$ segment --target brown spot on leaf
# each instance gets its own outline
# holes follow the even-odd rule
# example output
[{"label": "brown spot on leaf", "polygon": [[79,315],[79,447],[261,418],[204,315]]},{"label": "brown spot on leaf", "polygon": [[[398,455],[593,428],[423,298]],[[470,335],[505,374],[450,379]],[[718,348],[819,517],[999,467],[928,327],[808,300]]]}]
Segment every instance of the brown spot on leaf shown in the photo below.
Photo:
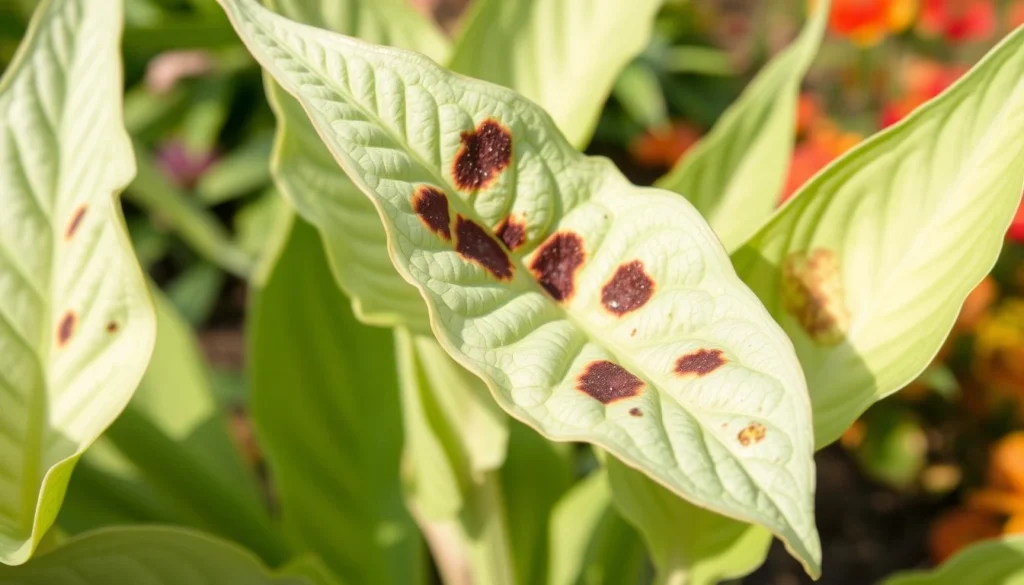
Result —
[{"label": "brown spot on leaf", "polygon": [[630,334],[631,338],[632,337],[636,335],[638,331],[637,328],[633,328]]},{"label": "brown spot on leaf", "polygon": [[496,233],[499,239],[501,239],[509,250],[514,251],[525,243],[526,239],[526,226],[524,222],[510,215],[496,228]]},{"label": "brown spot on leaf", "polygon": [[623,399],[633,397],[639,394],[644,385],[643,381],[615,363],[605,360],[591,362],[578,380],[577,389],[604,404],[608,404]]},{"label": "brown spot on leaf", "polygon": [[434,188],[425,186],[418,189],[413,199],[413,208],[423,223],[437,235],[446,241],[451,239],[449,206],[446,194]]},{"label": "brown spot on leaf", "polygon": [[629,414],[634,417],[642,417],[643,413],[640,408],[634,407],[629,410]]},{"label": "brown spot on leaf", "polygon": [[119,325],[114,321],[109,321],[106,327],[106,331],[111,334],[116,333],[119,329]]},{"label": "brown spot on leaf", "polygon": [[75,313],[69,310],[62,317],[58,325],[56,335],[58,347],[64,347],[72,336],[75,330],[77,322],[77,317]]},{"label": "brown spot on leaf", "polygon": [[82,221],[87,210],[86,204],[82,204],[75,210],[67,224],[65,231],[65,240],[69,240],[74,236]]},{"label": "brown spot on leaf", "polygon": [[556,301],[564,301],[570,298],[574,292],[576,272],[583,265],[585,258],[582,239],[579,235],[572,232],[560,232],[551,236],[541,245],[532,262],[530,268],[537,280]]},{"label": "brown spot on leaf", "polygon": [[655,283],[645,271],[642,262],[637,259],[619,266],[612,278],[602,287],[601,302],[605,308],[616,315],[620,316],[640,308],[648,302],[654,293]]},{"label": "brown spot on leaf", "polygon": [[739,443],[744,447],[761,442],[765,437],[766,433],[766,429],[764,425],[760,423],[751,423],[740,431],[737,436]]},{"label": "brown spot on leaf", "polygon": [[696,374],[699,378],[714,371],[726,363],[722,350],[716,350],[700,349],[694,352],[681,356],[676,362],[675,372],[680,375]]},{"label": "brown spot on leaf", "polygon": [[460,190],[475,191],[487,186],[511,162],[512,144],[510,131],[493,119],[486,119],[472,132],[463,132],[461,136],[462,146],[455,159],[453,173],[456,185]]},{"label": "brown spot on leaf", "polygon": [[472,221],[458,214],[456,220],[456,251],[464,257],[479,264],[500,280],[510,280],[515,272],[508,254],[502,247],[484,228]]},{"label": "brown spot on leaf", "polygon": [[809,251],[792,253],[785,260],[782,272],[782,297],[784,310],[794,316],[811,339],[822,345],[835,345],[842,341],[850,324],[850,314],[845,305],[839,259],[835,252],[820,248]]}]

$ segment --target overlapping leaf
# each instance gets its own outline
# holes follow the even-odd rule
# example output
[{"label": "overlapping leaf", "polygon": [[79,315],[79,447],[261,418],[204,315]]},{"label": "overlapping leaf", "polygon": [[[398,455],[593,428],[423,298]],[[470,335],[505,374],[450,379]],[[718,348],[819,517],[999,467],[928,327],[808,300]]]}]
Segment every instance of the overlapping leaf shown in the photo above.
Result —
[{"label": "overlapping leaf", "polygon": [[1024,181],[1024,29],[1017,29],[953,87],[896,126],[869,139],[812,179],[779,213],[733,256],[738,271],[791,337],[804,368],[813,401],[816,442],[820,447],[836,439],[869,405],[906,385],[928,365],[950,330],[964,298],[992,267],[1019,202]]},{"label": "overlapping leaf", "polygon": [[[418,54],[378,47],[290,22],[248,1],[224,0],[229,16],[254,55],[284,89],[297,96],[329,150],[376,206],[388,232],[389,252],[401,275],[419,289],[430,309],[432,329],[451,356],[485,380],[503,408],[553,439],[595,442],[699,505],[768,526],[816,573],[820,552],[811,507],[814,480],[809,414],[804,382],[789,341],[735,274],[718,240],[692,207],[673,193],[633,187],[605,160],[583,157],[569,145],[542,111],[511,91],[449,74]],[[323,229],[341,234],[342,225],[325,218]]]},{"label": "overlapping leaf", "polygon": [[751,236],[768,218],[776,206],[785,181],[793,145],[800,83],[817,52],[829,12],[829,2],[819,2],[800,36],[761,71],[736,102],[731,105],[708,135],[689,151],[674,169],[658,182],[658,186],[683,194],[705,216],[728,250],[734,250]]},{"label": "overlapping leaf", "polygon": [[0,239],[0,562],[22,564],[56,517],[75,461],[127,404],[143,373],[154,343],[154,318],[143,277],[134,257],[115,197],[135,172],[131,149],[121,119],[121,70],[119,60],[120,3],[107,0],[54,0],[42,2],[20,51],[0,83],[0,207],[3,211]]},{"label": "overlapping leaf", "polygon": [[0,567],[0,585],[168,585],[307,585],[309,581],[298,577],[272,577],[251,553],[224,541],[193,531],[174,528],[120,528],[94,531],[70,541],[58,549],[19,567]]},{"label": "overlapping leaf", "polygon": [[1024,585],[1024,536],[1009,536],[1002,539],[982,542],[974,545],[957,554],[935,571],[916,571],[897,574],[884,581],[882,585],[960,585],[968,583],[972,585]]},{"label": "overlapping leaf", "polygon": [[649,41],[656,13],[664,0],[481,0],[476,3],[460,36],[449,66],[454,71],[511,88],[543,107],[552,117],[572,144],[582,148],[589,142],[602,108],[617,77],[627,63],[642,51]]}]

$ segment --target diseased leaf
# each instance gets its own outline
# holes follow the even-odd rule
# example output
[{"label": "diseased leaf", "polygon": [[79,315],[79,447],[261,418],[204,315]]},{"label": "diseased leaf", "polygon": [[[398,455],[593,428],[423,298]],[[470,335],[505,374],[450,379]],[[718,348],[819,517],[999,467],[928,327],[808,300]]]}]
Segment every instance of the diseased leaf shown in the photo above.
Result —
[{"label": "diseased leaf", "polygon": [[[298,103],[267,76],[267,95],[278,121],[278,131],[271,168],[276,184],[302,216],[319,227],[329,218],[346,226],[342,233],[321,231],[337,282],[352,300],[356,316],[365,323],[389,326],[402,325],[423,333],[429,330],[425,305],[417,291],[397,274],[387,255],[386,236],[374,206],[338,167]],[[380,43],[416,50],[438,60],[445,59],[451,48],[428,19],[414,10],[406,0],[360,0],[328,1],[274,0],[270,6],[291,19]]]},{"label": "diseased leaf", "polygon": [[153,585],[305,585],[310,582],[298,577],[272,577],[251,553],[227,542],[194,531],[176,528],[134,528],[101,529],[81,536],[21,567],[0,567],[0,585]]},{"label": "diseased leaf", "polygon": [[654,18],[664,0],[637,0],[626,2],[619,0],[478,0],[457,43],[449,67],[457,72],[512,88],[545,109],[572,144],[582,148],[589,142],[601,110],[616,79],[627,63],[642,51],[650,39]]},{"label": "diseased leaf", "polygon": [[931,361],[947,335],[966,296],[990,270],[999,253],[1004,234],[1018,206],[1024,181],[1024,29],[1018,29],[950,89],[893,127],[865,141],[810,180],[782,210],[733,256],[738,271],[793,339],[812,393],[816,444],[821,447],[835,440],[869,405],[910,383]]},{"label": "diseased leaf", "polygon": [[689,585],[715,585],[719,582],[744,576],[759,567],[766,557],[771,539],[770,534],[761,527],[744,524],[692,505],[634,470],[609,457],[605,462],[616,508],[643,534],[659,576],[657,583],[685,582]]},{"label": "diseased leaf", "polygon": [[119,60],[120,3],[107,0],[51,0],[40,5],[21,48],[0,83],[0,222],[0,530],[0,563],[23,564],[57,516],[74,463],[128,403],[146,367],[154,342],[154,317],[143,276],[133,255],[116,196],[134,174],[132,151],[121,118],[121,68]]},{"label": "diseased leaf", "polygon": [[244,462],[226,427],[224,415],[215,399],[205,362],[188,324],[176,312],[168,300],[154,287],[158,334],[152,360],[134,396],[125,411],[87,452],[74,475],[59,520],[60,526],[73,534],[96,528],[128,523],[157,522],[191,526],[240,543],[273,564],[283,562],[288,554],[266,511],[256,481]]},{"label": "diseased leaf", "polygon": [[947,561],[938,569],[931,571],[917,571],[898,573],[884,581],[882,585],[961,585],[969,583],[973,585],[1024,585],[1024,536],[1009,536],[999,540],[984,541],[966,549]]},{"label": "diseased leaf", "polygon": [[751,236],[769,217],[777,205],[785,182],[795,137],[797,103],[802,79],[817,53],[829,12],[829,1],[820,2],[798,38],[763,68],[736,102],[729,107],[709,133],[683,157],[672,171],[658,182],[658,186],[684,195],[702,213],[728,250],[734,250]]},{"label": "diseased leaf", "polygon": [[[673,193],[631,186],[605,159],[583,157],[568,144],[542,110],[506,89],[450,74],[415,53],[378,47],[281,19],[249,0],[224,0],[229,16],[254,55],[286,90],[297,95],[330,151],[376,206],[386,226],[390,256],[404,278],[418,287],[430,310],[432,328],[442,346],[462,365],[484,379],[504,409],[555,440],[583,440],[598,444],[695,503],[773,529],[816,575],[821,552],[811,510],[814,481],[809,413],[804,381],[789,341],[736,275],[713,233],[691,206]],[[321,229],[340,234],[344,225],[325,216]]]},{"label": "diseased leaf", "polygon": [[404,506],[398,472],[402,438],[397,376],[391,332],[359,325],[352,314],[348,301],[333,281],[316,230],[296,217],[282,252],[261,286],[255,289],[249,316],[249,374],[252,414],[260,442],[273,469],[285,529],[300,551],[314,552],[343,582],[406,585],[425,582],[422,548],[414,525]]}]

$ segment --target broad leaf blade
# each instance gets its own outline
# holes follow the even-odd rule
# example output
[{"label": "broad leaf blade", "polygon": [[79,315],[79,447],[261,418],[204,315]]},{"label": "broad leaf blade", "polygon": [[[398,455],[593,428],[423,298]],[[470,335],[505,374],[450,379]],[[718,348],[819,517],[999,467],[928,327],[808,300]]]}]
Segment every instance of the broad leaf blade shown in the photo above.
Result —
[{"label": "broad leaf blade", "polygon": [[449,66],[454,71],[512,88],[545,109],[572,144],[582,148],[588,143],[608,95],[619,73],[649,42],[655,16],[664,0],[638,0],[627,2],[620,0],[480,0],[476,4],[458,41]]},{"label": "broad leaf blade", "polygon": [[1017,29],[953,87],[897,125],[869,139],[818,174],[779,213],[733,256],[738,271],[790,335],[803,365],[812,394],[816,442],[819,447],[836,439],[869,405],[908,384],[928,365],[951,329],[962,302],[993,265],[1019,201],[1024,180],[1024,29]]},{"label": "broad leaf blade", "polygon": [[[466,368],[483,378],[503,408],[555,440],[583,440],[598,444],[699,505],[771,528],[817,574],[820,550],[811,510],[814,476],[807,390],[789,341],[734,272],[716,237],[692,207],[673,193],[631,186],[606,160],[582,156],[569,145],[541,110],[509,90],[447,73],[420,55],[371,45],[287,21],[248,1],[225,0],[230,18],[254,55],[285,89],[297,96],[333,155],[376,205],[389,235],[389,253],[402,276],[419,288],[431,312],[431,325],[442,346]],[[500,244],[491,227],[515,252]]]},{"label": "broad leaf blade", "polygon": [[733,251],[750,237],[769,217],[776,207],[784,184],[795,137],[797,103],[801,81],[818,50],[829,12],[829,2],[820,2],[798,38],[763,68],[736,102],[727,109],[710,133],[689,151],[671,172],[658,182],[658,186],[682,194],[704,215],[727,249]]},{"label": "broad leaf blade", "polygon": [[121,120],[121,69],[119,61],[120,3],[107,0],[55,0],[42,3],[16,58],[0,82],[0,209],[4,210],[0,241],[0,423],[4,437],[0,445],[0,563],[22,564],[56,518],[74,463],[128,402],[146,367],[154,342],[154,318],[143,277],[133,255],[115,196],[134,174],[132,151]]},{"label": "broad leaf blade", "polygon": [[[345,225],[344,234],[321,231],[337,282],[352,300],[356,315],[364,322],[377,325],[404,325],[423,332],[429,329],[425,306],[417,291],[396,273],[387,255],[386,236],[376,211],[370,202],[337,166],[298,103],[268,77],[266,81],[267,95],[278,121],[278,130],[271,167],[276,184],[306,220],[320,226],[326,217]],[[416,50],[438,60],[444,60],[451,49],[430,21],[411,7],[407,0],[358,0],[326,1],[275,0],[272,5],[282,14],[294,20],[362,38],[369,41]]]},{"label": "broad leaf blade", "polygon": [[305,585],[307,580],[296,577],[272,577],[251,553],[227,542],[193,531],[174,528],[120,528],[98,530],[79,537],[21,567],[0,567],[0,585],[153,585]]},{"label": "broad leaf blade", "polygon": [[352,314],[348,301],[333,282],[317,232],[296,217],[281,254],[262,287],[255,289],[249,321],[249,369],[252,413],[259,437],[275,476],[285,529],[303,551],[313,551],[346,583],[412,584],[423,582],[423,558],[416,528],[404,507],[398,473],[402,434],[394,348],[390,332],[360,325]]},{"label": "broad leaf blade", "polygon": [[974,585],[1024,585],[1024,536],[1009,536],[999,540],[985,541],[974,545],[957,554],[936,570],[899,573],[884,581],[882,585],[961,585],[967,583]]},{"label": "broad leaf blade", "polygon": [[606,467],[616,507],[643,535],[659,575],[658,582],[672,583],[685,576],[685,582],[691,585],[714,585],[722,581],[742,577],[756,569],[765,560],[771,540],[770,535],[764,529],[739,522],[694,506],[614,459],[607,459]]}]

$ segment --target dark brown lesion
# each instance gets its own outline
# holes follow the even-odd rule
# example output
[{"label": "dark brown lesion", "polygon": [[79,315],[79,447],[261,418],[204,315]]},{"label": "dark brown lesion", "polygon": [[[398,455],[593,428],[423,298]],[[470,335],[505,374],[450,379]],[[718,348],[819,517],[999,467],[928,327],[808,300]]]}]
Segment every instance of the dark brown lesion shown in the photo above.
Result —
[{"label": "dark brown lesion", "polygon": [[116,321],[110,321],[106,326],[106,331],[111,334],[115,333],[119,331],[120,327]]},{"label": "dark brown lesion", "polygon": [[645,305],[654,294],[655,284],[652,278],[647,274],[641,261],[633,260],[619,266],[613,276],[602,288],[601,301],[605,308],[617,316],[621,316],[638,309]]},{"label": "dark brown lesion", "polygon": [[675,367],[675,373],[682,376],[693,375],[701,377],[705,376],[715,371],[727,362],[723,355],[722,350],[699,349],[699,350],[686,354],[677,359]]},{"label": "dark brown lesion", "polygon": [[782,300],[784,310],[793,316],[812,340],[821,345],[834,345],[840,343],[845,337],[850,324],[851,316],[845,304],[839,257],[834,251],[818,247],[808,252],[794,252],[787,257],[782,268]]},{"label": "dark brown lesion", "polygon": [[87,210],[87,206],[83,204],[75,209],[66,226],[64,235],[65,240],[69,240],[74,236],[81,224]]},{"label": "dark brown lesion", "polygon": [[607,360],[600,360],[589,363],[578,379],[577,384],[578,390],[604,404],[608,404],[639,395],[645,384],[637,377],[619,365]]},{"label": "dark brown lesion", "polygon": [[462,145],[455,158],[452,173],[456,186],[462,191],[476,191],[489,185],[511,162],[512,150],[512,140],[510,131],[494,119],[486,119],[480,123],[473,132],[462,132],[461,139]]},{"label": "dark brown lesion", "polygon": [[526,223],[514,215],[510,215],[503,220],[496,228],[496,233],[509,250],[514,251],[526,242]]},{"label": "dark brown lesion", "polygon": [[571,298],[575,290],[576,274],[585,262],[585,255],[582,238],[574,232],[563,231],[554,234],[543,243],[536,253],[530,267],[531,271],[540,285],[557,301],[562,302]]},{"label": "dark brown lesion", "polygon": [[73,311],[69,310],[64,313],[59,322],[56,333],[56,339],[58,347],[63,347],[69,342],[75,331],[77,323],[77,316]]},{"label": "dark brown lesion", "polygon": [[641,409],[636,407],[629,409],[629,414],[634,417],[642,417],[643,413]]},{"label": "dark brown lesion", "polygon": [[449,206],[447,197],[444,193],[434,187],[423,186],[418,189],[413,198],[413,208],[420,219],[428,228],[446,242],[451,239]]},{"label": "dark brown lesion", "polygon": [[480,265],[498,279],[504,281],[511,280],[514,274],[514,267],[507,252],[497,240],[483,228],[473,221],[457,214],[455,223],[456,251],[463,257]]},{"label": "dark brown lesion", "polygon": [[766,429],[763,424],[754,422],[750,424],[738,432],[737,439],[740,444],[744,447],[761,442],[766,437]]}]

